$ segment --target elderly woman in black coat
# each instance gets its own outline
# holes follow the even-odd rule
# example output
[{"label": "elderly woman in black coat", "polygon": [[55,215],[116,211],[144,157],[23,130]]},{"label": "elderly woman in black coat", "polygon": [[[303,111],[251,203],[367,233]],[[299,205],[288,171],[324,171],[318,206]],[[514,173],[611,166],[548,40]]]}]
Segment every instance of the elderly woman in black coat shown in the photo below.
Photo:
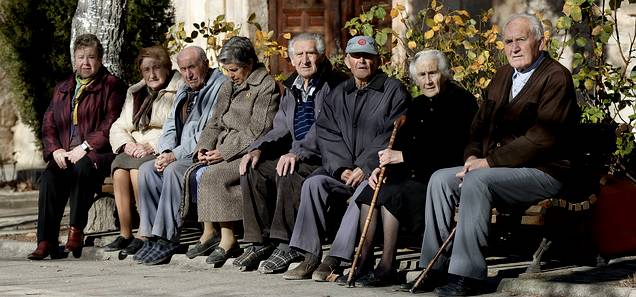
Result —
[{"label": "elderly woman in black coat", "polygon": [[[409,67],[410,75],[419,88],[422,94],[409,103],[406,122],[398,132],[393,149],[386,149],[378,152],[381,166],[387,165],[386,177],[382,185],[378,185],[379,168],[375,169],[369,179],[369,187],[365,188],[356,201],[361,207],[360,228],[361,230],[369,212],[369,207],[375,187],[381,186],[376,205],[377,211],[373,212],[367,235],[367,240],[362,248],[359,261],[360,267],[353,275],[362,286],[377,286],[388,285],[395,281],[396,271],[393,267],[398,234],[423,234],[426,190],[429,177],[436,169],[463,164],[463,152],[468,140],[470,124],[477,109],[476,101],[473,95],[451,81],[448,62],[444,54],[436,50],[427,49],[417,53]],[[378,217],[380,217],[383,231],[383,251],[381,260],[375,270],[371,271],[372,248]]]}]

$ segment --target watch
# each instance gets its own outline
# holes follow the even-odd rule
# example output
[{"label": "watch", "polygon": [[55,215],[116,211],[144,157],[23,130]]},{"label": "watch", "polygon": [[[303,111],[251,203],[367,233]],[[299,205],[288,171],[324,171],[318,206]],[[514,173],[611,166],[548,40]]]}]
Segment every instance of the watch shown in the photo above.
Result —
[{"label": "watch", "polygon": [[83,150],[87,152],[91,149],[90,148],[87,142],[85,140],[82,144],[81,142],[81,145],[80,145]]}]

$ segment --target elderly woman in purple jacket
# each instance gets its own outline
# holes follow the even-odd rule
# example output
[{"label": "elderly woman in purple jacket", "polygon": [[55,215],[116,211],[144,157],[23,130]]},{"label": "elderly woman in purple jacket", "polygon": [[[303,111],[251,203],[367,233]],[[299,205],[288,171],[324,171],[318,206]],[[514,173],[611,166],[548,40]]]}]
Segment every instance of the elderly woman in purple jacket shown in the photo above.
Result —
[{"label": "elderly woman in purple jacket", "polygon": [[114,158],[108,136],[111,125],[119,116],[124,102],[126,87],[118,78],[114,76],[102,65],[103,47],[95,35],[85,34],[77,37],[73,45],[74,52],[75,72],[55,87],[50,105],[44,115],[42,131],[43,135],[43,156],[47,166],[41,178],[39,197],[39,205],[37,231],[38,247],[27,257],[32,260],[41,260],[49,256],[56,258],[61,257],[58,241],[61,221],[66,203],[70,198],[70,223],[68,237],[64,250],[72,253],[76,257],[80,257],[83,245],[83,230],[87,222],[87,214],[94,197],[104,179],[110,172],[110,164]]}]

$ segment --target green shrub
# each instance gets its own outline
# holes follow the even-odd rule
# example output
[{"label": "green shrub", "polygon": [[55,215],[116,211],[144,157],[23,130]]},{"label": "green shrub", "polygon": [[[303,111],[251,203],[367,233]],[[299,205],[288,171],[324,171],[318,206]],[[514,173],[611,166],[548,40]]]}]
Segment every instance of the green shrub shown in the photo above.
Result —
[{"label": "green shrub", "polygon": [[71,22],[78,1],[68,0],[45,0],[39,1],[5,0],[0,2],[0,58],[9,80],[14,89],[16,100],[15,104],[24,123],[31,127],[36,136],[40,140],[41,130],[41,121],[51,96],[51,91],[57,81],[61,80],[68,73],[70,66],[70,55],[69,50]]}]

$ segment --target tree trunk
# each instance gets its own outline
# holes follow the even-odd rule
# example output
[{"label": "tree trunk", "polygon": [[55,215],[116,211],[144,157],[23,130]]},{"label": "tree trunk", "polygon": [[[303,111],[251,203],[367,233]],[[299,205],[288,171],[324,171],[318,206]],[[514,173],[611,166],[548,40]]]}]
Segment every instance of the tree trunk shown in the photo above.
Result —
[{"label": "tree trunk", "polygon": [[71,56],[73,56],[73,42],[78,35],[89,33],[95,34],[101,42],[104,48],[103,65],[107,67],[110,72],[121,78],[122,70],[120,59],[120,54],[124,39],[124,31],[125,27],[124,23],[125,17],[126,0],[78,0],[77,8],[72,22],[71,37]]}]

